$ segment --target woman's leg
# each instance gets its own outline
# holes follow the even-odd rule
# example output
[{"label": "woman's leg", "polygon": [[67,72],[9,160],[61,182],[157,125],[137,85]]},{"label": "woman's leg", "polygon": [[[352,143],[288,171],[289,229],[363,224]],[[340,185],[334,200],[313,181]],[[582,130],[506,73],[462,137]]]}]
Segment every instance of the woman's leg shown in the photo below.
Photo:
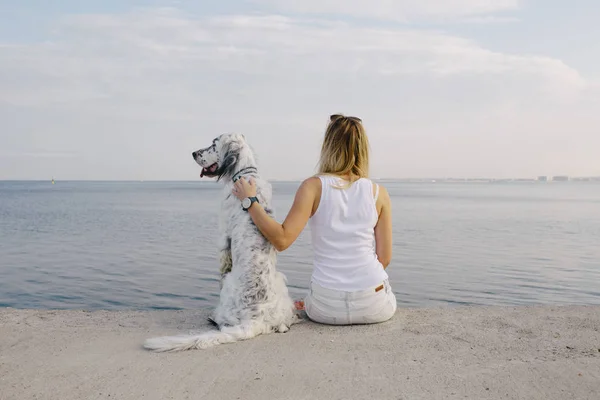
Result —
[{"label": "woman's leg", "polygon": [[376,324],[387,321],[395,315],[398,307],[394,293],[387,280],[384,284],[384,289],[374,295],[369,306],[360,310],[351,310],[352,322],[358,324]]},{"label": "woman's leg", "polygon": [[304,304],[305,311],[309,319],[315,322],[331,325],[349,325],[348,314],[348,310],[345,293],[321,288],[317,285],[311,284],[309,292],[305,299]]},{"label": "woman's leg", "polygon": [[370,324],[381,323],[387,321],[393,317],[397,309],[397,301],[395,296],[388,281],[383,282],[383,289],[376,292],[371,295],[355,299],[349,303],[351,324]]}]

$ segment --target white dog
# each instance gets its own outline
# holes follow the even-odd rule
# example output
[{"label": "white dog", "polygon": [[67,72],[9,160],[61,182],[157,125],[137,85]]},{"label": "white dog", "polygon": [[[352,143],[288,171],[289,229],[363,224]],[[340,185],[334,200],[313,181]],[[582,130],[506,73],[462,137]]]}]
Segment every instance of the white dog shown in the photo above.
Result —
[{"label": "white dog", "polygon": [[268,213],[273,214],[270,207],[271,197],[271,185],[260,177],[252,150],[242,134],[224,134],[214,139],[211,146],[192,153],[194,159],[202,168],[201,176],[214,177],[224,182],[223,202],[221,211],[219,248],[220,254],[221,291],[219,301],[211,320],[219,329],[196,335],[185,335],[153,338],[146,341],[143,347],[155,351],[175,351],[193,349],[204,349],[215,345],[249,339],[262,334],[288,331],[293,324],[299,321],[293,301],[289,295],[285,276],[276,270],[276,251],[273,245],[265,238],[254,224],[250,216],[236,197],[231,194],[233,183],[242,176],[252,176],[256,183],[257,198]]}]

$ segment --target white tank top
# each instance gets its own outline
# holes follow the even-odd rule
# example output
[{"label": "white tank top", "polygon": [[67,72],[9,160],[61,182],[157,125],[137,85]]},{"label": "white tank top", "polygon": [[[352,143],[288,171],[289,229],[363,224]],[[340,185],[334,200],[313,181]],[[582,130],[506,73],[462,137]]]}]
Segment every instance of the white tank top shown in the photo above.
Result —
[{"label": "white tank top", "polygon": [[319,177],[322,184],[322,192],[319,205],[315,213],[309,220],[314,256],[312,281],[326,288],[345,291],[354,291],[366,289],[379,284],[388,277],[376,254],[374,228],[378,220],[376,201],[379,190],[378,184],[374,194],[372,181],[362,178],[353,183],[350,187],[341,189],[332,186],[343,186],[346,182],[337,177],[324,175]]}]

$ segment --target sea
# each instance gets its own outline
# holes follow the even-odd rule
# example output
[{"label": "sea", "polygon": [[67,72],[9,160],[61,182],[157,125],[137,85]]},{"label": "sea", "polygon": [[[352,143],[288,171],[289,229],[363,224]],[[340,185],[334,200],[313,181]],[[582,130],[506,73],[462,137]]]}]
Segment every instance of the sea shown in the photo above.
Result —
[{"label": "sea", "polygon": [[[219,183],[202,181],[195,182],[3,181],[0,185],[0,307],[46,309],[127,310],[215,308],[219,296],[217,236],[218,216],[222,187]],[[600,182],[546,182],[458,183],[381,181],[391,194],[393,213],[393,259],[387,270],[400,307],[424,307],[470,305],[600,305]],[[312,256],[309,226],[290,248],[278,254],[277,268],[286,274],[293,298],[302,298],[306,293],[312,270]],[[276,217],[281,223],[291,206],[299,182],[272,182]]]}]

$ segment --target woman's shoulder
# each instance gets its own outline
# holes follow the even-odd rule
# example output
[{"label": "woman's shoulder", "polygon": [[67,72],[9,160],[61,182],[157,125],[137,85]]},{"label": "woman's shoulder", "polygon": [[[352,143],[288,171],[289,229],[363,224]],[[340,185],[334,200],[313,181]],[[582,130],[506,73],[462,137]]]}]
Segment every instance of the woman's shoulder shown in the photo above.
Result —
[{"label": "woman's shoulder", "polygon": [[318,175],[313,175],[309,177],[304,179],[301,184],[304,185],[319,185],[320,187],[323,176],[316,174]]},{"label": "woman's shoulder", "polygon": [[318,175],[314,175],[307,178],[302,181],[300,186],[301,188],[314,189],[320,189],[322,184],[321,179]]},{"label": "woman's shoulder", "polygon": [[378,191],[378,195],[377,196],[378,200],[388,201],[389,199],[389,194],[387,189],[383,184],[370,180],[373,186],[374,191]]},{"label": "woman's shoulder", "polygon": [[296,198],[302,201],[310,201],[313,205],[313,214],[314,212],[314,204],[317,199],[320,199],[321,193],[321,183],[320,179],[316,176],[312,176],[303,180],[298,189],[296,194]]}]

